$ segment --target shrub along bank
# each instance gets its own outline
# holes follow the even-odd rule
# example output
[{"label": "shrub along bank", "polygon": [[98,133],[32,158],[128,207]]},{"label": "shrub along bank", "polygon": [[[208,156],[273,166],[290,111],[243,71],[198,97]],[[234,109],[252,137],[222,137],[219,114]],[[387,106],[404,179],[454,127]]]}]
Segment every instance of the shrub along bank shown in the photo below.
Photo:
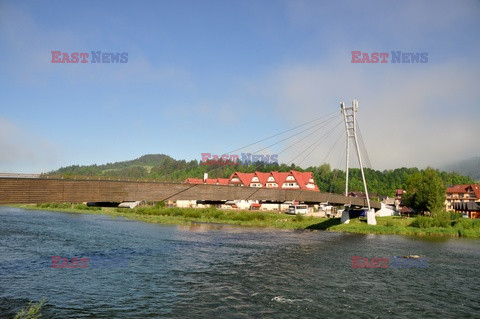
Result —
[{"label": "shrub along bank", "polygon": [[323,218],[299,215],[294,216],[275,212],[263,212],[228,210],[219,210],[215,208],[189,208],[167,207],[162,205],[138,207],[134,209],[89,207],[83,204],[55,203],[46,203],[35,205],[13,205],[16,207],[28,209],[36,209],[65,212],[96,214],[104,214],[113,217],[120,217],[153,223],[174,224],[205,223],[214,223],[263,227],[270,227],[290,229],[326,230],[366,234],[368,233],[383,234],[420,235],[435,236],[466,237],[475,237],[480,238],[480,220],[465,219],[457,215],[444,212],[435,214],[431,216],[420,216],[413,218],[389,217],[377,218],[377,225],[367,225],[366,220],[354,219],[348,224],[340,224],[340,218]]}]

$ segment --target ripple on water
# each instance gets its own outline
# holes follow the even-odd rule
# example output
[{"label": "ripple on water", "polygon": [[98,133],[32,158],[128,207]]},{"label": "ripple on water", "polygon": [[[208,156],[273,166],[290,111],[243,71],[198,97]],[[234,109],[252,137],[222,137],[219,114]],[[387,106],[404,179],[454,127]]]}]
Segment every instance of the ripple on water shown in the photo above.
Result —
[{"label": "ripple on water", "polygon": [[[172,226],[148,224],[117,219],[113,220],[95,215],[79,215],[16,210],[0,207],[0,314],[9,317],[30,300],[38,301],[45,296],[44,318],[142,318],[146,317],[195,318],[229,317],[234,318],[266,317],[285,318],[298,317],[397,318],[474,317],[480,311],[476,297],[480,295],[477,272],[480,255],[480,241],[449,239],[438,241],[396,236],[358,235],[321,232],[304,232],[216,225]],[[351,269],[351,256],[374,257],[404,256],[410,254],[426,255],[429,259],[429,267],[425,269]],[[121,256],[129,258],[128,268],[51,269],[47,260],[54,255],[69,257],[91,255],[99,257]]]}]

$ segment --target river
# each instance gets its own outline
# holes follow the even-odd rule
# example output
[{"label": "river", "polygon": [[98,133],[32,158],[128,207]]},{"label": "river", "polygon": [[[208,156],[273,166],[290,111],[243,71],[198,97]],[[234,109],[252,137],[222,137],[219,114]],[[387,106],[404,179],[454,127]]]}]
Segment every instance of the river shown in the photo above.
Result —
[{"label": "river", "polygon": [[[245,318],[258,317],[281,318],[480,318],[480,239],[434,238],[385,235],[364,235],[328,232],[298,231],[205,224],[181,225],[159,225],[97,215],[34,211],[0,206],[0,317],[10,318],[31,300],[38,301],[45,297],[46,302],[42,309],[43,318]],[[352,256],[389,258],[388,268],[352,268]],[[393,256],[420,255],[425,262],[422,266],[393,266]],[[73,258],[90,258],[79,265],[74,269]],[[52,264],[52,255],[68,259],[66,264],[57,261]]]}]

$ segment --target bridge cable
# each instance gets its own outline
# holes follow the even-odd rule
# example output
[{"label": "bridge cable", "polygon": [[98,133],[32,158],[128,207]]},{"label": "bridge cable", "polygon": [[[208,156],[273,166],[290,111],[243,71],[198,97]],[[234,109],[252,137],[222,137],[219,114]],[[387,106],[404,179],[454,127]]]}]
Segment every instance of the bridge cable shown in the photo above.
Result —
[{"label": "bridge cable", "polygon": [[[313,125],[301,131],[287,137],[281,140],[261,149],[256,151],[257,152],[250,153],[253,155],[261,151],[271,147],[291,138],[292,138],[316,127],[327,122],[331,122],[332,120],[336,118],[336,116],[330,116],[330,117],[323,121],[319,123]],[[215,167],[209,170],[208,169],[208,173],[212,172],[218,169],[222,168],[226,165],[220,165],[217,167]],[[320,127],[320,128],[308,134],[307,136],[311,135],[316,132],[324,128],[325,127]],[[275,135],[277,136],[289,131],[294,130],[292,129],[283,132]],[[261,162],[255,166],[253,167],[258,167],[264,164]],[[293,144],[280,152],[280,153],[294,145],[296,144]],[[260,141],[250,144],[248,145],[258,144]],[[327,117],[325,116],[321,117],[316,119],[317,120],[323,118]],[[263,141],[272,137],[274,136],[270,137],[262,140],[260,140]],[[333,112],[328,115],[333,115],[331,114],[336,113],[338,112]],[[313,121],[309,121],[306,123],[309,123],[316,120],[312,120]],[[296,128],[300,127],[301,126],[297,126]],[[236,150],[243,149],[241,148],[240,148]],[[235,152],[233,151],[232,151],[228,153]]]},{"label": "bridge cable", "polygon": [[338,112],[339,111],[335,111],[325,115],[306,122],[300,124],[292,128],[282,132],[273,135],[255,142],[251,143],[247,145],[233,150],[226,153],[224,154],[229,154],[243,149],[248,147],[259,143],[275,137],[291,131],[296,129],[305,125],[316,121],[330,116]]},{"label": "bridge cable", "polygon": [[289,139],[302,133],[309,130],[318,125],[323,124],[332,120],[336,118],[335,117],[328,119],[325,121],[319,123],[309,128],[303,130],[295,134],[281,140],[268,146],[261,149],[251,154],[255,154],[259,152],[269,148],[272,146],[279,144],[279,143]]},{"label": "bridge cable", "polygon": [[195,187],[196,186],[201,185],[199,184],[193,184],[193,185],[185,189],[179,191],[161,200],[162,201],[168,200],[168,199],[177,195],[184,192],[189,190]]},{"label": "bridge cable", "polygon": [[[311,148],[313,149],[296,165],[299,165],[304,162],[306,158],[314,152],[322,143],[324,141],[343,123],[343,119],[332,129],[326,134],[322,136],[309,146],[302,151],[302,152],[297,155],[290,161],[289,161],[287,165],[291,163],[297,158],[303,154]],[[318,143],[318,145],[314,145]]]},{"label": "bridge cable", "polygon": [[[292,144],[281,151],[277,153],[278,155],[291,148],[294,146],[298,145],[298,143],[302,141],[306,138],[323,129],[327,127],[321,127],[310,133],[301,139]],[[324,138],[322,137],[327,137],[331,132],[332,131],[328,132],[324,135],[321,136],[320,139]],[[287,165],[293,162],[293,160],[288,162],[287,161]],[[332,130],[336,128],[334,126],[334,128]],[[307,148],[308,149],[311,145]],[[341,121],[340,124],[342,123]],[[342,120],[343,122],[343,119]],[[318,142],[318,139],[317,140]]]},{"label": "bridge cable", "polygon": [[[334,185],[337,178],[338,172],[342,171],[341,170],[340,168],[342,164],[343,162],[344,157],[343,154],[340,154],[338,164],[337,166],[340,167],[337,169],[333,169],[333,176],[330,182],[330,186],[329,195],[327,198],[327,201],[330,197],[331,194],[332,196],[334,189]],[[343,135],[339,136],[342,137],[342,136]],[[337,141],[338,142],[339,138]]]},{"label": "bridge cable", "polygon": [[363,137],[359,126],[357,121],[357,129],[359,133],[360,143],[360,148],[362,152],[364,159],[365,157],[367,167],[369,168],[373,168],[372,167],[368,153]]}]

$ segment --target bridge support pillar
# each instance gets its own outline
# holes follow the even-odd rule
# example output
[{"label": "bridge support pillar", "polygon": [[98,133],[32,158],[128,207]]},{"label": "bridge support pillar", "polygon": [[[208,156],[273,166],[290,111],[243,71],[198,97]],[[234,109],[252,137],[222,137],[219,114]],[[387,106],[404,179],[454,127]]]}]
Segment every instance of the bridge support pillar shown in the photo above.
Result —
[{"label": "bridge support pillar", "polygon": [[376,225],[377,223],[375,217],[375,210],[372,208],[367,211],[367,224],[370,225]]},{"label": "bridge support pillar", "polygon": [[349,211],[350,210],[346,209],[342,212],[341,221],[341,223],[344,224],[348,224],[350,222]]}]

